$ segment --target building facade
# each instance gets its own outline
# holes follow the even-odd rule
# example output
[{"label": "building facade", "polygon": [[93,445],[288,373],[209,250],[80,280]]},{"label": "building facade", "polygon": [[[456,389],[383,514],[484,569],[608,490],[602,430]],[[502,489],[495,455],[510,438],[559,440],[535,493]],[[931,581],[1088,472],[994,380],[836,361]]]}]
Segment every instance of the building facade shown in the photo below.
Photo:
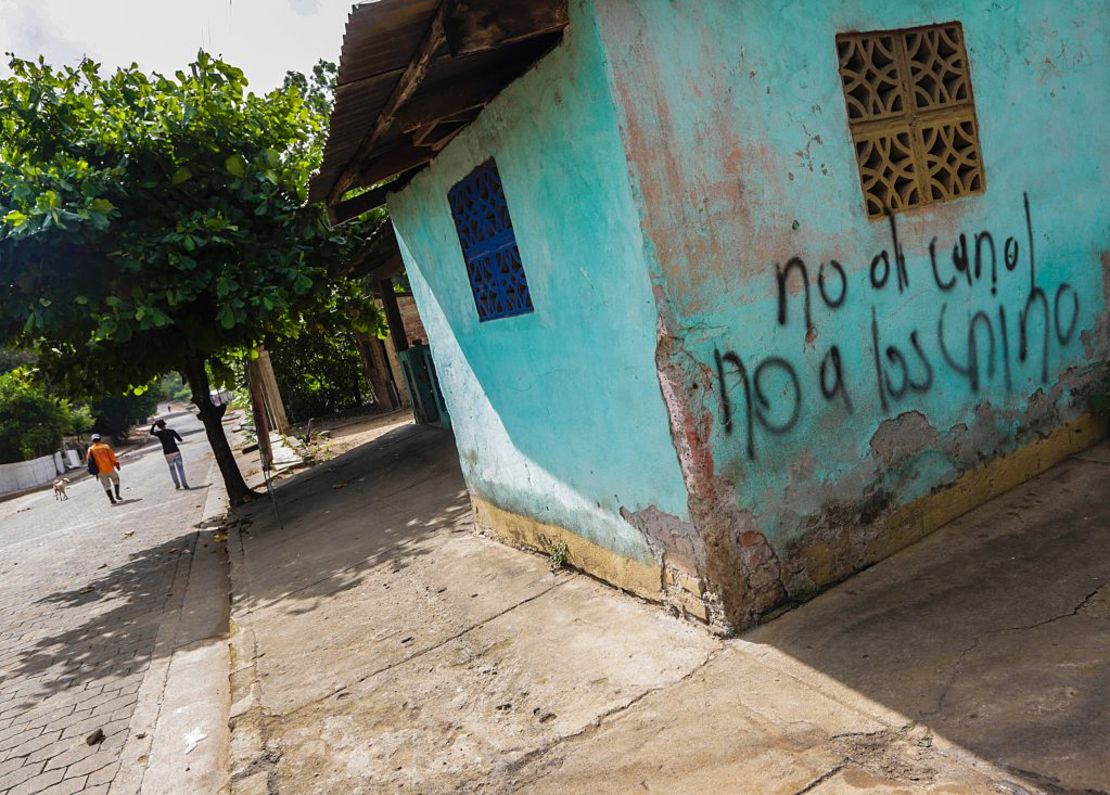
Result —
[{"label": "building facade", "polygon": [[743,2],[736,0],[571,0],[562,41],[493,99],[387,201],[434,357],[479,523],[501,536],[540,549],[565,542],[573,564],[634,593],[663,601],[726,630],[739,629],[880,559],[1104,435],[1084,402],[1107,360],[1110,218],[1103,205],[1110,186],[1110,17],[1100,3],[1031,3]]}]

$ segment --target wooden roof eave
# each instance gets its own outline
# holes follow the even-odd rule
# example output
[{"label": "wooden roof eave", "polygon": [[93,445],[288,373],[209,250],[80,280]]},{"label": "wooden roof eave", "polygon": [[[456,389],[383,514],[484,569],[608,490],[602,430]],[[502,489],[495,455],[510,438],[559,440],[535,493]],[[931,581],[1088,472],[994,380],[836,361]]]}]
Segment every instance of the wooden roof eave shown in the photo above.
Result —
[{"label": "wooden roof eave", "polygon": [[[341,154],[351,149],[350,119],[333,118],[320,179],[341,164],[329,161],[329,153],[344,160],[333,183],[326,190],[326,204],[331,223],[342,223],[385,203],[387,192],[397,186],[379,186],[349,199],[344,198],[352,188],[374,185],[397,174],[415,173],[469,123],[494,96],[556,44],[568,22],[566,0],[532,0],[527,4],[510,0],[440,0],[412,56],[353,155]],[[367,86],[375,85],[374,74],[363,74],[345,83],[341,61],[339,83],[344,88],[363,81]],[[343,139],[331,140],[339,124],[344,125]],[[310,191],[319,195],[320,183]]]}]

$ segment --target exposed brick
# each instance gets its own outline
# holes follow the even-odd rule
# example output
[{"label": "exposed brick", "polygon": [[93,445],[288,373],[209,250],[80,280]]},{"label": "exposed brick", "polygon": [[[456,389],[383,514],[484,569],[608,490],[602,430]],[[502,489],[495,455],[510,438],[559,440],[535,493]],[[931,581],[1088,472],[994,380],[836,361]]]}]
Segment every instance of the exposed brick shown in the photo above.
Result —
[{"label": "exposed brick", "polygon": [[101,744],[101,750],[106,751],[121,748],[124,744],[128,736],[128,731],[125,729],[108,736]]},{"label": "exposed brick", "polygon": [[103,728],[103,724],[106,723],[106,716],[98,715],[94,714],[85,719],[73,724],[64,730],[62,735],[63,739],[78,737],[84,738],[98,728]]},{"label": "exposed brick", "polygon": [[[5,515],[0,560],[0,794],[37,778],[21,790],[73,792],[81,786],[103,795],[119,771],[119,756],[164,616],[162,595],[170,591],[180,555],[168,554],[182,545],[182,534],[200,515],[194,495],[168,495],[164,509],[144,518],[142,532],[122,541],[118,514],[98,516],[79,500],[49,505],[53,531],[42,534],[42,510]],[[107,737],[94,748],[85,743],[87,734],[102,727]],[[81,595],[79,590],[89,583],[97,585],[97,594]],[[159,478],[165,476],[161,466],[156,467]],[[40,497],[28,497],[28,505]]]},{"label": "exposed brick", "polygon": [[41,791],[40,795],[72,795],[83,790],[86,782],[86,777],[69,779]]},{"label": "exposed brick", "polygon": [[21,732],[27,730],[22,726],[17,725],[15,726],[10,726],[4,729],[0,729],[0,743],[2,743],[9,738],[18,734]]},{"label": "exposed brick", "polygon": [[71,778],[88,775],[107,767],[115,762],[114,754],[105,753],[103,748],[99,752],[85,758],[69,766],[65,771],[65,778]]},{"label": "exposed brick", "polygon": [[44,704],[40,708],[29,710],[16,719],[15,725],[24,725],[28,727],[45,725],[54,720],[63,718],[74,711],[75,705],[74,700],[67,700],[69,703],[58,703],[62,700],[56,701],[52,699],[50,703]]},{"label": "exposed brick", "polygon": [[62,730],[88,719],[93,716],[92,710],[82,708],[62,718],[56,720],[52,722],[45,727],[46,731]]},{"label": "exposed brick", "polygon": [[0,778],[20,769],[24,766],[26,760],[20,757],[9,759],[0,762]]},{"label": "exposed brick", "polygon": [[136,694],[128,694],[119,696],[102,704],[94,712],[98,714],[113,714],[118,710],[122,708],[133,709],[138,700]]},{"label": "exposed brick", "polygon": [[83,739],[71,744],[68,750],[66,750],[47,760],[44,770],[49,770],[68,767],[68,766],[84,759],[97,752],[97,746],[90,746]]},{"label": "exposed brick", "polygon": [[26,729],[17,734],[11,736],[0,743],[0,753],[5,753],[33,739],[42,733],[42,727],[34,727],[36,728]]}]

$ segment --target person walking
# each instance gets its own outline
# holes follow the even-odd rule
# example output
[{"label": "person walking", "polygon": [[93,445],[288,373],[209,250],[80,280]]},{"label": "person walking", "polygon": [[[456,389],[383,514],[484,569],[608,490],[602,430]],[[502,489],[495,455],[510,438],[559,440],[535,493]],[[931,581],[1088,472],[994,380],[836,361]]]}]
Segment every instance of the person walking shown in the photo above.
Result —
[{"label": "person walking", "polygon": [[162,445],[164,455],[168,465],[170,473],[176,489],[190,489],[187,482],[182,457],[176,442],[184,441],[177,431],[167,428],[165,421],[160,419],[151,426],[150,434],[158,438]]},{"label": "person walking", "polygon": [[[118,474],[120,467],[119,461],[110,445],[103,441],[99,434],[94,434],[90,437],[92,443],[86,455],[86,462],[92,462],[90,473],[95,468],[97,476],[108,497],[112,504],[123,501],[120,492],[120,478]],[[114,497],[112,490],[114,486]]]}]

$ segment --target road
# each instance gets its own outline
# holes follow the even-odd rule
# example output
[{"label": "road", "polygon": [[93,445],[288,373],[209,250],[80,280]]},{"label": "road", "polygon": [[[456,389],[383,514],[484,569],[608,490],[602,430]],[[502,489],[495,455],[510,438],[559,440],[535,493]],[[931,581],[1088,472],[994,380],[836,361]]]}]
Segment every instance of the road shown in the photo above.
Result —
[{"label": "road", "polygon": [[[207,493],[211,454],[200,423],[189,414],[176,414],[167,419],[187,441],[181,445],[192,490],[175,491],[157,440],[121,459],[123,504],[112,506],[97,483],[89,478],[70,484],[68,501],[58,502],[50,489],[0,504],[0,793],[106,793],[116,778],[144,679],[162,651],[156,643],[164,617],[174,604],[175,576],[179,591],[198,540],[193,525],[199,521]],[[100,729],[104,740],[91,746],[85,739]]]}]

